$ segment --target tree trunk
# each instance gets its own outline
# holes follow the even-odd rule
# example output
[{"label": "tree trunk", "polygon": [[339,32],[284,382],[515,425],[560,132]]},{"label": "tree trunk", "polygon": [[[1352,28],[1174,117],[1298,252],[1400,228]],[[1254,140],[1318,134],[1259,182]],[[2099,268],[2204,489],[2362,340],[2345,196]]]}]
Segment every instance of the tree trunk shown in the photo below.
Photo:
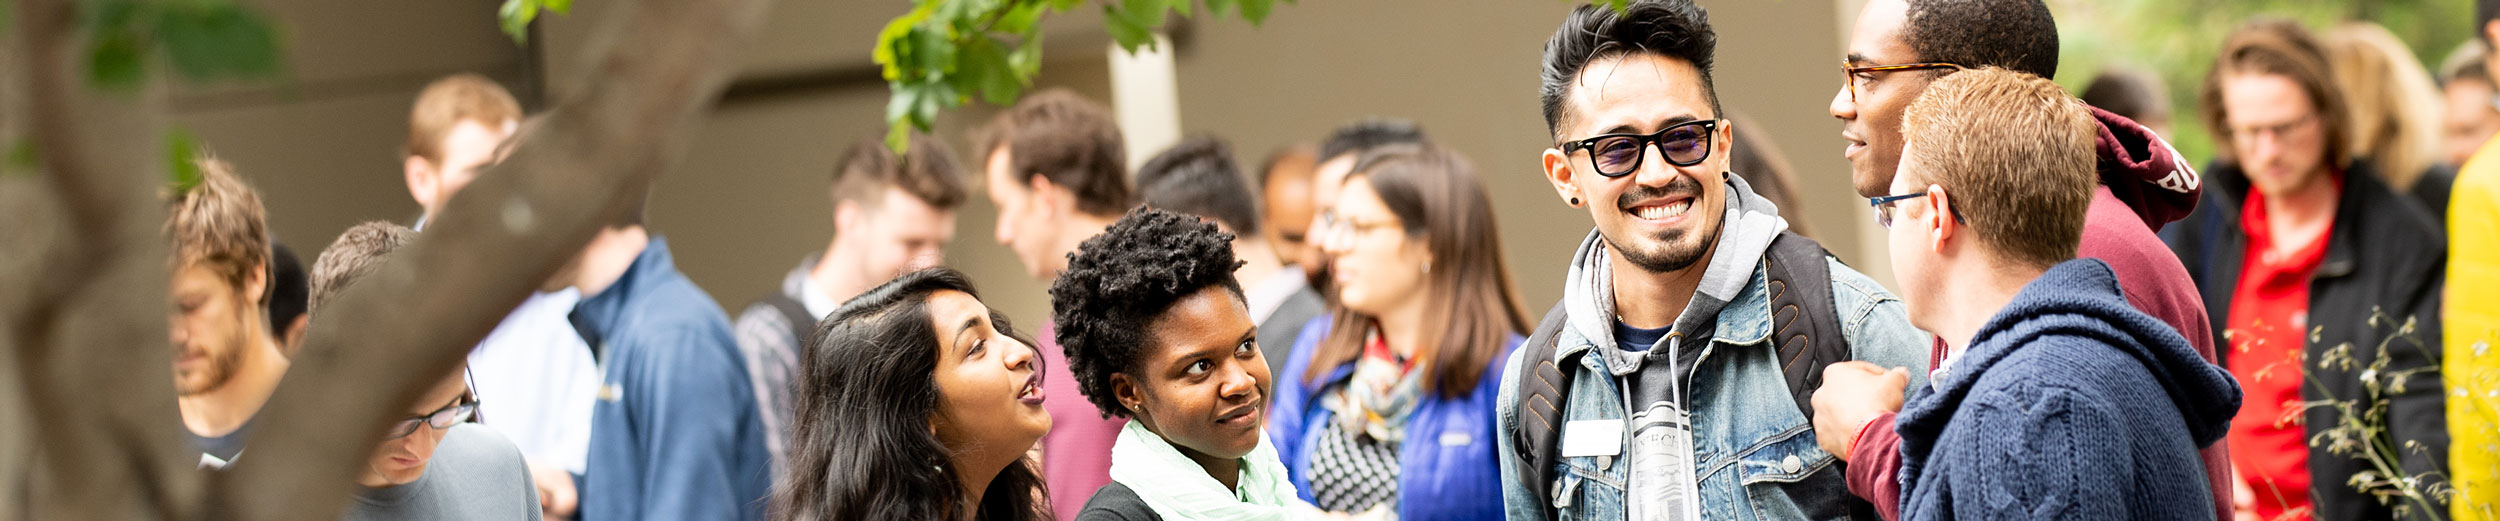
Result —
[{"label": "tree trunk", "polygon": [[461,361],[504,315],[577,253],[604,223],[640,204],[654,176],[679,156],[733,71],[734,55],[759,21],[770,0],[646,0],[617,11],[600,25],[587,73],[595,78],[524,132],[512,156],[464,190],[418,239],[316,316],[284,382],[256,419],[250,453],[225,473],[196,472],[197,455],[179,439],[166,344],[167,260],[154,180],[163,179],[162,147],[150,146],[159,113],[148,94],[97,93],[86,87],[76,0],[23,0],[12,11],[11,48],[0,79],[0,116],[27,115],[0,125],[24,128],[40,149],[42,178],[0,177],[0,325],[0,347],[11,354],[0,366],[0,470],[0,519],[328,519],[337,517],[382,428]]}]

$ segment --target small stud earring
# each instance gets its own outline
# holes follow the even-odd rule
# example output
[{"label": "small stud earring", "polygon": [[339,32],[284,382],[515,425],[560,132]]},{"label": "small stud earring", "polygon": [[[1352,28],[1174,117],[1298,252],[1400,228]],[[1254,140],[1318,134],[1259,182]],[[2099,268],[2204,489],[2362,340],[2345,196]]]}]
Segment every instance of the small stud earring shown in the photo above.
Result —
[{"label": "small stud earring", "polygon": [[1568,200],[1568,204],[1573,207],[1577,207],[1580,206],[1580,199],[1576,197],[1569,197]]}]

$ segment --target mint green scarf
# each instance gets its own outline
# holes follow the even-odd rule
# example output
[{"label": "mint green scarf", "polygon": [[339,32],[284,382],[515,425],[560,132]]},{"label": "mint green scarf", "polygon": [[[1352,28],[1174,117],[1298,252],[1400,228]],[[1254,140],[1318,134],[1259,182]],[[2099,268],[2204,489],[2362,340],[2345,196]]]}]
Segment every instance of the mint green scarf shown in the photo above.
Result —
[{"label": "mint green scarf", "polygon": [[1243,459],[1238,491],[1228,490],[1196,463],[1159,436],[1132,420],[1123,427],[1112,450],[1111,478],[1133,490],[1158,516],[1170,521],[1277,521],[1299,518],[1298,497],[1273,445],[1262,434],[1258,446]]}]

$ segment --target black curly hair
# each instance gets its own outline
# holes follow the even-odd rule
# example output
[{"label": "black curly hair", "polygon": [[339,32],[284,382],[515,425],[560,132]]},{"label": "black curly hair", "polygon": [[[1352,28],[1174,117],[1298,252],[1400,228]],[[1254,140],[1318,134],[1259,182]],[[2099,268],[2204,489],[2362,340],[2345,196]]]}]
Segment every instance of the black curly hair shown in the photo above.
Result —
[{"label": "black curly hair", "polygon": [[1238,302],[1244,295],[1233,273],[1240,265],[1231,248],[1232,234],[1219,232],[1215,225],[1192,216],[1144,207],[1130,212],[1099,235],[1082,242],[1050,289],[1055,336],[1082,394],[1107,417],[1129,417],[1129,412],[1114,396],[1110,385],[1111,375],[1135,369],[1138,356],[1150,341],[1149,325],[1181,299],[1210,287],[1222,287]]}]

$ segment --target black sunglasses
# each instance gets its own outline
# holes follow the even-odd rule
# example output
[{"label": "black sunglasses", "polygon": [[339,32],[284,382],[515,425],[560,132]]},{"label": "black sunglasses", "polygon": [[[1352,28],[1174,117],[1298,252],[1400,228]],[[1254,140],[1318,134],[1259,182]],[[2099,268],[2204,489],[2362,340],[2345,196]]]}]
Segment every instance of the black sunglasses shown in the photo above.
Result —
[{"label": "black sunglasses", "polygon": [[1644,159],[1646,149],[1655,145],[1669,164],[1680,167],[1695,165],[1707,159],[1711,152],[1713,135],[1721,120],[1712,119],[1692,121],[1669,126],[1651,134],[1606,134],[1563,144],[1561,150],[1567,155],[1581,149],[1589,149],[1591,165],[1600,175],[1610,178],[1619,178],[1637,171]]}]

